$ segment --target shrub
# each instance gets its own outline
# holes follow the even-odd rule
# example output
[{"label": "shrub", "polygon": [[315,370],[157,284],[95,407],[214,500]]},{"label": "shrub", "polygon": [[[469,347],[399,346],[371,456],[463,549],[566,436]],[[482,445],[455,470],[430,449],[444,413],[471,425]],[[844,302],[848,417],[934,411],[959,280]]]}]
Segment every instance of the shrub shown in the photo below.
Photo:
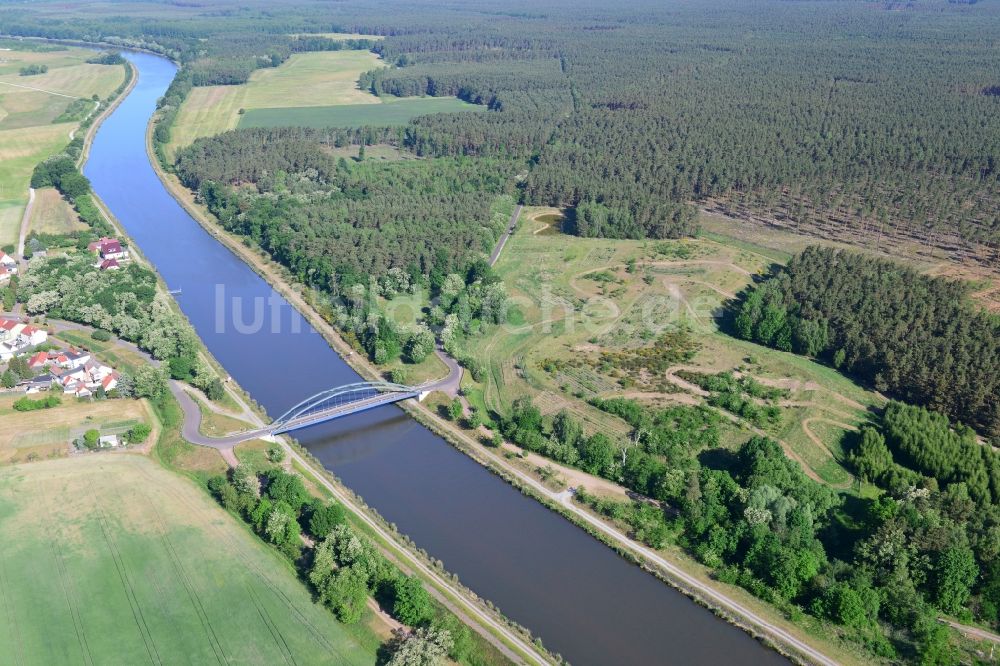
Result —
[{"label": "shrub", "polygon": [[13,406],[16,411],[32,411],[51,408],[61,404],[61,400],[58,396],[50,395],[43,399],[35,400],[26,397],[21,398],[14,402]]},{"label": "shrub", "polygon": [[131,428],[126,434],[126,439],[129,443],[136,444],[143,443],[149,436],[151,432],[151,428],[148,424],[140,423]]}]

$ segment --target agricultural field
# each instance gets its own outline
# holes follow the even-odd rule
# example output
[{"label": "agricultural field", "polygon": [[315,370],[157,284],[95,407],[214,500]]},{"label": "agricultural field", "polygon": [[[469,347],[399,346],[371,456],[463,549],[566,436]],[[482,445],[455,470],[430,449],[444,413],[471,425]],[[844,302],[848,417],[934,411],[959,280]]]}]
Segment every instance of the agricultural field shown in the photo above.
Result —
[{"label": "agricultural field", "polygon": [[429,97],[425,98],[384,98],[382,104],[374,105],[349,104],[320,107],[272,108],[250,110],[243,115],[238,124],[238,128],[257,127],[299,126],[316,128],[329,127],[359,127],[367,125],[386,126],[404,125],[416,116],[439,113],[486,111],[482,105],[471,104],[454,97]]},{"label": "agricultural field", "polygon": [[545,415],[568,409],[590,431],[622,439],[631,431],[628,424],[587,404],[589,398],[631,397],[650,405],[703,404],[711,394],[688,380],[724,372],[751,378],[774,395],[765,403],[776,408],[780,416],[770,421],[752,420],[718,409],[726,418],[722,441],[736,446],[758,431],[780,441],[788,456],[801,462],[809,475],[837,487],[849,487],[854,480],[844,466],[843,434],[857,428],[883,400],[827,367],[800,356],[779,352],[736,339],[719,330],[724,304],[779,259],[772,251],[720,235],[673,241],[588,239],[561,234],[559,210],[526,207],[519,226],[496,265],[515,307],[509,312],[508,323],[491,329],[466,350],[486,367],[482,383],[463,379],[470,403],[495,414],[508,414],[514,398],[529,394]]},{"label": "agricultural field", "polygon": [[375,125],[399,125],[418,115],[431,113],[479,110],[483,108],[454,98],[380,98],[357,86],[361,73],[383,65],[378,56],[369,51],[343,51],[298,53],[276,68],[259,69],[253,72],[248,83],[237,86],[194,87],[182,105],[171,129],[171,140],[167,147],[167,158],[172,158],[178,149],[191,144],[197,139],[240,127],[304,126],[312,127]]},{"label": "agricultural field", "polygon": [[[106,97],[123,82],[125,74],[123,67],[86,64],[86,60],[96,54],[92,50],[69,47],[40,47],[0,39],[0,74],[0,245],[15,244],[28,195],[27,191],[32,170],[37,163],[60,151],[70,139],[70,135],[87,114],[84,102],[94,95]],[[38,75],[20,76],[21,67],[43,64],[49,71]]]},{"label": "agricultural field", "polygon": [[0,464],[18,463],[31,460],[64,457],[69,454],[72,440],[80,436],[88,429],[97,429],[103,434],[122,434],[139,423],[154,424],[155,419],[146,400],[111,400],[82,402],[70,397],[64,397],[61,405],[52,408],[26,412],[14,411],[12,404],[22,393],[0,396]]},{"label": "agricultural field", "polygon": [[375,54],[365,51],[333,51],[295,54],[277,68],[255,70],[246,84],[237,86],[216,86],[194,87],[182,105],[172,128],[171,142],[168,146],[168,155],[172,156],[176,150],[191,143],[197,138],[214,135],[237,127],[240,120],[240,110],[361,104],[379,104],[378,98],[358,88],[357,81],[362,73],[379,66],[380,60]]},{"label": "agricultural field", "polygon": [[29,223],[29,230],[45,234],[69,234],[76,231],[86,230],[88,227],[81,221],[76,213],[55,188],[51,187],[37,189]]},{"label": "agricultural field", "polygon": [[353,639],[328,611],[314,602],[287,562],[256,539],[190,481],[141,456],[108,454],[0,468],[0,537],[6,545],[0,557],[0,586],[3,590],[3,621],[0,625],[0,652],[23,664],[181,662],[374,664],[376,656]]}]

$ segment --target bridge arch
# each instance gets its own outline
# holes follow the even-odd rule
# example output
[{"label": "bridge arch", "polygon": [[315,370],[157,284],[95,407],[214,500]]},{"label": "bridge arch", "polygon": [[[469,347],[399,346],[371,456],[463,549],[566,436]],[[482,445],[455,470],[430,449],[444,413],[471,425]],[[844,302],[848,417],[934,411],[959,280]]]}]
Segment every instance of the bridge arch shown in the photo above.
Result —
[{"label": "bridge arch", "polygon": [[[272,434],[277,434],[366,409],[418,396],[421,390],[419,387],[408,386],[390,382],[376,381],[374,382],[360,382],[336,387],[322,391],[299,402],[273,421],[269,428]],[[352,409],[353,404],[357,409]]]}]

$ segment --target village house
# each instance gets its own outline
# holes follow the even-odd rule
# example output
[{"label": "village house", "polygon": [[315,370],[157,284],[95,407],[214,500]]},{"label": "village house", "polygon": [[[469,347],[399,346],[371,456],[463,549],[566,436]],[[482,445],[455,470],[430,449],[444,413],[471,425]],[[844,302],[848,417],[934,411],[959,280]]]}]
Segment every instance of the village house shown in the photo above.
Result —
[{"label": "village house", "polygon": [[118,240],[113,238],[103,237],[102,238],[89,244],[88,249],[98,255],[102,261],[98,265],[109,260],[114,260],[118,262],[129,259],[129,252],[126,248],[122,247]]},{"label": "village house", "polygon": [[30,348],[44,343],[48,338],[48,332],[42,329],[13,320],[0,320],[0,361],[8,361],[16,355]]},{"label": "village house", "polygon": [[15,259],[0,249],[0,267],[6,270],[9,280],[9,275],[18,273],[18,265]]},{"label": "village house", "polygon": [[32,378],[21,384],[26,394],[32,394],[44,391],[49,390],[55,380],[55,378],[50,374],[43,374]]},{"label": "village house", "polygon": [[52,366],[62,369],[74,369],[90,362],[92,358],[90,353],[72,347],[67,350],[55,350],[44,352],[38,352],[30,357],[27,364],[29,368],[36,370],[48,366]]},{"label": "village house", "polygon": [[112,368],[99,362],[89,361],[85,364],[60,372],[53,372],[54,377],[54,383],[60,385],[65,393],[81,398],[90,396],[99,389],[103,389],[105,392],[113,390],[118,384],[119,374]]},{"label": "village house", "polygon": [[47,370],[47,373],[34,378],[21,384],[27,394],[46,390],[52,386],[58,386],[67,394],[80,398],[90,397],[101,388],[107,393],[117,388],[120,374],[111,367],[97,360],[87,351],[70,348],[66,350],[58,350],[38,352],[32,355],[26,364],[33,370]]}]

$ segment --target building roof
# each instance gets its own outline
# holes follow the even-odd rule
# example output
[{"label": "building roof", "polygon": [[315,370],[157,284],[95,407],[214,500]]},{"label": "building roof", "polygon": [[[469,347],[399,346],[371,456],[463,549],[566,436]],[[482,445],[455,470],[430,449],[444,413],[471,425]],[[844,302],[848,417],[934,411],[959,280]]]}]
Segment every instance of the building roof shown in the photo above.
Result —
[{"label": "building roof", "polygon": [[119,268],[119,264],[116,259],[105,259],[100,265],[101,270],[115,269]]},{"label": "building roof", "polygon": [[100,250],[102,254],[109,253],[117,253],[122,251],[120,243],[117,239],[105,238],[100,241]]}]

